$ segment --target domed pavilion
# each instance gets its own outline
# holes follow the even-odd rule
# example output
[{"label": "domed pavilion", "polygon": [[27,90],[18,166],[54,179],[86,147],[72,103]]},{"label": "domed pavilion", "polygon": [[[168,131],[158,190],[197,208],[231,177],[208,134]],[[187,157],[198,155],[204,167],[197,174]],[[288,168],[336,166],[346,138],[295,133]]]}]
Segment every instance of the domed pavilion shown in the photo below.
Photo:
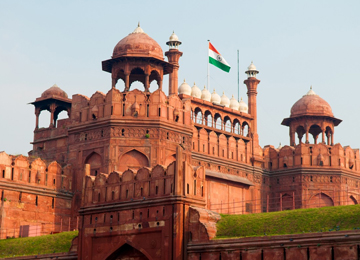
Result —
[{"label": "domed pavilion", "polygon": [[313,137],[315,145],[319,135],[322,134],[322,143],[329,145],[333,145],[333,141],[334,127],[340,124],[342,120],[335,118],[330,105],[313,91],[312,86],[307,93],[292,106],[290,117],[283,120],[281,125],[290,126],[290,145],[295,146],[295,133],[297,133],[299,143],[302,143],[302,138],[305,133],[305,143],[309,143],[309,132]]}]

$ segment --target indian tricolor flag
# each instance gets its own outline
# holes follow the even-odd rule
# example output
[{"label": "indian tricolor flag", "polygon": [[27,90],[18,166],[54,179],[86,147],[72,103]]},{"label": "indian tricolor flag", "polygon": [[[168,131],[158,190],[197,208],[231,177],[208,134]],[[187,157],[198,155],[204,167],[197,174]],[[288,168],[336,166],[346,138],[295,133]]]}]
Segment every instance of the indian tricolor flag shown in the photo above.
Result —
[{"label": "indian tricolor flag", "polygon": [[229,72],[231,67],[221,55],[209,41],[209,63],[212,64],[222,70],[226,72]]}]

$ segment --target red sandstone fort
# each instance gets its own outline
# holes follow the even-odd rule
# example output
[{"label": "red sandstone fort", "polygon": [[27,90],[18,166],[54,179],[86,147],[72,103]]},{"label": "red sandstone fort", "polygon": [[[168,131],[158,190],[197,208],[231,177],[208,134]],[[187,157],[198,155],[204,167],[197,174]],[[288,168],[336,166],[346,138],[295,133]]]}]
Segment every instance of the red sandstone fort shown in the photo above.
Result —
[{"label": "red sandstone fort", "polygon": [[[112,83],[105,94],[97,90],[90,98],[78,93],[70,97],[55,84],[34,101],[36,123],[34,133],[33,148],[28,157],[0,153],[0,193],[1,197],[0,220],[0,238],[47,234],[68,230],[79,229],[77,252],[65,259],[203,259],[286,259],[282,258],[266,258],[267,248],[242,252],[240,244],[208,240],[215,236],[218,213],[235,214],[247,214],[301,208],[357,204],[359,200],[360,168],[359,151],[335,142],[334,133],[341,120],[335,117],[329,104],[311,89],[292,106],[290,115],[282,121],[282,125],[289,127],[290,145],[276,148],[270,145],[260,148],[257,130],[257,115],[258,71],[252,62],[246,71],[247,103],[194,86],[190,87],[185,81],[178,87],[179,61],[183,53],[179,49],[181,43],[174,32],[167,43],[169,50],[164,53],[159,44],[139,27],[115,45],[111,59],[102,62],[102,69],[111,75]],[[39,128],[39,116],[44,109],[52,113],[48,128]],[[169,96],[163,92],[164,75],[168,75]],[[306,259],[300,248],[292,255],[298,259]],[[133,89],[131,84],[136,81],[143,83],[143,89]],[[68,118],[58,120],[58,114],[66,110]],[[151,82],[157,82],[158,89],[150,93]],[[275,248],[268,254],[277,255]],[[248,244],[255,240],[247,239]],[[328,259],[319,257],[310,259]],[[266,243],[260,239],[258,243]]]}]

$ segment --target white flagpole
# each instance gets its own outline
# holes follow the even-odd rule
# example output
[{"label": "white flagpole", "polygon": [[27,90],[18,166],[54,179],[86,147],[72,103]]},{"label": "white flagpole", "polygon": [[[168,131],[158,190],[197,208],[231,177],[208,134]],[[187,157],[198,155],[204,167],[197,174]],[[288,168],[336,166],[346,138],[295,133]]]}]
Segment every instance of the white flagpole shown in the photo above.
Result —
[{"label": "white flagpole", "polygon": [[209,91],[209,79],[210,75],[209,68],[209,46],[210,40],[208,40],[207,53],[207,88]]},{"label": "white flagpole", "polygon": [[239,84],[239,50],[237,50],[237,63],[238,71],[237,76],[238,90],[238,103],[240,101],[239,96],[239,87],[240,89]]}]

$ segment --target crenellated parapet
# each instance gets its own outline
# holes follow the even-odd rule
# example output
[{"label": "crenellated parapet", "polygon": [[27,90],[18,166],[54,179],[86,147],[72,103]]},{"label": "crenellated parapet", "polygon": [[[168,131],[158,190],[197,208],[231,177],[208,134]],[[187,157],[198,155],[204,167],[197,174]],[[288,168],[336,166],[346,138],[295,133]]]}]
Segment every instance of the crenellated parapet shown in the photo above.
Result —
[{"label": "crenellated parapet", "polygon": [[355,172],[360,172],[359,149],[353,149],[348,146],[343,147],[339,144],[331,146],[320,143],[321,144],[304,144],[302,143],[295,146],[285,146],[277,149],[272,146],[267,146],[264,148],[265,166],[268,170],[275,170],[300,167],[328,167],[342,169],[346,169]]},{"label": "crenellated parapet", "polygon": [[137,89],[126,92],[121,92],[116,89],[111,89],[106,95],[100,92],[96,92],[90,99],[82,95],[73,95],[73,101],[72,118],[74,119],[74,123],[82,123],[95,122],[104,119],[131,119],[138,120],[141,118],[142,120],[146,119],[150,120],[155,119],[160,119],[161,121],[183,125],[190,125],[191,121],[190,120],[190,101],[182,100],[177,96],[173,96],[167,97],[164,92],[159,89],[151,93],[141,91]]},{"label": "crenellated parapet", "polygon": [[49,163],[38,158],[34,159],[20,155],[18,156],[9,155],[4,152],[0,152],[0,180],[2,186],[13,185],[22,185],[18,188],[24,187],[41,188],[46,188],[46,190],[54,190],[58,192],[71,193],[72,191],[72,174],[73,174],[71,165],[61,166],[58,162],[54,161]]},{"label": "crenellated parapet", "polygon": [[[85,172],[86,175],[84,181],[85,185],[84,196],[84,207],[89,206],[107,203],[130,202],[140,201],[160,198],[178,195],[196,199],[204,197],[205,190],[205,171],[203,167],[198,167],[194,168],[186,162],[184,162],[184,168],[181,175],[176,176],[176,162],[172,162],[169,166],[157,165],[152,168],[144,167],[137,170],[128,169],[123,172],[114,171],[109,174],[101,173],[96,176],[91,176],[89,172]],[[175,182],[177,177],[178,183]]]}]

